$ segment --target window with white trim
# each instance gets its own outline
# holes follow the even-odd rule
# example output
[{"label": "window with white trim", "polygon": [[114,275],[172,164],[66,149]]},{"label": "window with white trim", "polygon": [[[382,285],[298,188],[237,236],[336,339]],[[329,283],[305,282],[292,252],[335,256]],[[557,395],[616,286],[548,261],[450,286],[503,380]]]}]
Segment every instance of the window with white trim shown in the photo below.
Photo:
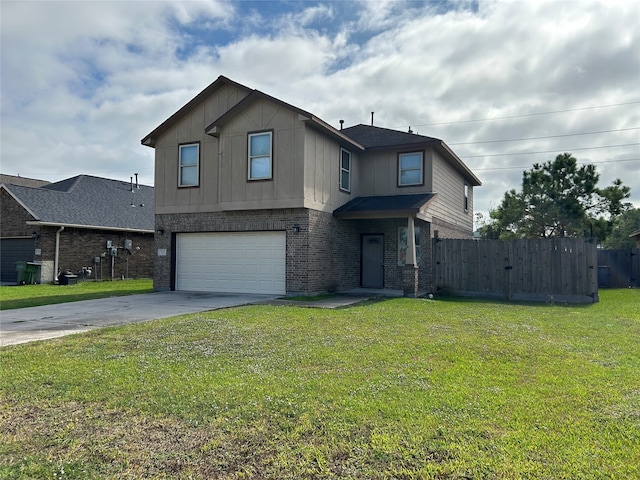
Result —
[{"label": "window with white trim", "polygon": [[409,153],[400,153],[398,156],[398,185],[402,186],[423,185],[423,152],[411,152]]},{"label": "window with white trim", "polygon": [[340,171],[340,182],[339,189],[346,192],[350,192],[350,185],[351,163],[351,152],[342,148],[341,148]]},{"label": "window with white trim", "polygon": [[179,172],[178,187],[189,187],[198,186],[199,182],[199,144],[197,143],[191,144],[179,145]]},{"label": "window with white trim", "polygon": [[[408,248],[407,238],[408,228],[406,227],[398,227],[398,266],[404,266],[406,261],[407,248]],[[416,264],[419,264],[420,258],[420,227],[414,227],[414,231],[416,251]]]},{"label": "window with white trim", "polygon": [[267,132],[253,133],[248,135],[248,180],[263,180],[272,178],[272,146],[273,132],[269,131]]}]

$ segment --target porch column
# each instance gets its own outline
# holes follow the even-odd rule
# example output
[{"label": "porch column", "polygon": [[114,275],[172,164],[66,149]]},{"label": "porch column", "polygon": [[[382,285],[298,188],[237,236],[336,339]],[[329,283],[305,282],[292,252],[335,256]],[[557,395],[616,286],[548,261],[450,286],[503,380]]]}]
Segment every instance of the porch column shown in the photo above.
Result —
[{"label": "porch column", "polygon": [[411,216],[408,217],[407,236],[407,247],[406,254],[405,265],[409,265],[416,266],[416,250],[415,237],[414,218]]},{"label": "porch column", "polygon": [[418,293],[418,267],[416,264],[416,252],[415,237],[414,218],[411,216],[408,217],[407,234],[407,246],[403,276],[404,296],[416,297]]}]

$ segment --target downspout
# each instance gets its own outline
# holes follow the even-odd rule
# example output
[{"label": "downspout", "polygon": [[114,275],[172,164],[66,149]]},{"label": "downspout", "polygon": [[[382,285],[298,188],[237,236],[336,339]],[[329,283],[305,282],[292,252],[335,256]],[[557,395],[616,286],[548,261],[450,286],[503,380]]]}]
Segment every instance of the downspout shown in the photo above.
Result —
[{"label": "downspout", "polygon": [[55,249],[54,264],[54,281],[58,283],[58,275],[59,255],[60,233],[64,230],[65,226],[60,226],[59,230],[56,231]]}]

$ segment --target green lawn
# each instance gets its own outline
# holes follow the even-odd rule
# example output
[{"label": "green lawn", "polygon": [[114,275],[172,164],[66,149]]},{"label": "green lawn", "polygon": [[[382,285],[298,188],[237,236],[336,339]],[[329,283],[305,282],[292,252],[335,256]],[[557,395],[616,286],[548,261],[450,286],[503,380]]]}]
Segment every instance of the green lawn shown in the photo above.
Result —
[{"label": "green lawn", "polygon": [[346,309],[326,310],[280,306],[248,306],[100,330],[49,341],[0,348],[0,478],[90,478],[351,479],[519,479],[640,478],[640,290],[606,290],[600,292],[600,303],[588,306],[518,305],[478,300],[393,299]]},{"label": "green lawn", "polygon": [[55,285],[51,284],[8,286],[0,286],[0,310],[30,307],[92,299],[143,293],[149,293],[153,291],[153,281],[149,278],[139,280],[114,281],[92,282],[83,282],[73,285]]}]

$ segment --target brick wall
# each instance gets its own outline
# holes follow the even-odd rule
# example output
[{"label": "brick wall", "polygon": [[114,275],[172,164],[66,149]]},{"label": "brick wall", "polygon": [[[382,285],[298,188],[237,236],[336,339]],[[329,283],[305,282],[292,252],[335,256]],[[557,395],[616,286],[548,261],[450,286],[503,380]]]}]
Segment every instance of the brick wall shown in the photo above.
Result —
[{"label": "brick wall", "polygon": [[[308,211],[304,209],[275,209],[273,210],[260,210],[225,212],[209,212],[185,214],[164,214],[156,215],[156,229],[162,228],[165,233],[156,236],[156,248],[154,264],[154,289],[159,291],[172,289],[174,284],[173,271],[175,252],[175,235],[179,233],[265,231],[286,231],[286,276],[287,292],[306,292],[309,276],[309,270],[307,261],[309,248],[308,234],[309,230],[309,218]],[[160,256],[159,251],[167,254]]]},{"label": "brick wall", "polygon": [[32,227],[25,223],[35,219],[4,189],[0,191],[0,236],[5,237],[13,237],[30,236],[33,231]]},{"label": "brick wall", "polygon": [[[58,269],[62,271],[69,270],[77,275],[85,267],[92,267],[93,272],[90,278],[99,280],[129,278],[151,278],[153,274],[153,256],[154,252],[153,235],[140,233],[94,230],[71,228],[65,228],[60,234],[59,258]],[[53,259],[55,254],[55,239],[57,227],[44,229],[38,241],[41,246],[43,259]],[[113,259],[113,271],[111,258],[106,248],[106,241],[111,241],[113,246],[117,247],[117,254]],[[132,240],[132,247],[131,252],[125,249],[125,239]],[[94,263],[95,256],[101,258],[99,263]]]},{"label": "brick wall", "polygon": [[[407,219],[361,220],[336,220],[331,213],[305,209],[277,209],[231,212],[209,212],[186,214],[162,214],[156,216],[156,227],[164,230],[164,235],[156,235],[156,248],[154,264],[154,290],[169,290],[174,286],[173,269],[175,254],[175,233],[269,231],[286,231],[286,290],[288,294],[351,290],[360,286],[360,251],[362,234],[384,234],[384,244],[385,288],[403,289],[404,267],[398,265],[397,248],[398,227],[407,225]],[[429,290],[431,283],[431,261],[430,224],[416,219],[416,226],[421,227],[420,240],[422,250],[419,268],[419,285],[421,290]],[[158,256],[158,249],[167,254]]]},{"label": "brick wall", "polygon": [[[93,270],[91,279],[109,279],[113,277],[119,279],[123,277],[132,278],[151,278],[153,274],[154,246],[152,234],[134,233],[76,228],[65,228],[60,234],[59,257],[58,270],[70,270],[74,273],[80,272],[83,267],[94,267],[93,259],[106,252],[106,240],[112,241],[114,246],[123,247],[125,239],[131,239],[133,247],[131,254],[122,248],[118,248],[118,255],[114,258],[113,273],[111,269],[111,258],[102,258],[102,276],[100,272],[100,262]],[[1,237],[31,236],[34,231],[37,235],[34,244],[34,261],[43,263],[40,280],[45,283],[53,281],[55,276],[54,267],[56,231],[60,228],[25,224],[35,219],[3,189],[0,193],[0,233]],[[135,246],[141,247],[138,251]]]}]

